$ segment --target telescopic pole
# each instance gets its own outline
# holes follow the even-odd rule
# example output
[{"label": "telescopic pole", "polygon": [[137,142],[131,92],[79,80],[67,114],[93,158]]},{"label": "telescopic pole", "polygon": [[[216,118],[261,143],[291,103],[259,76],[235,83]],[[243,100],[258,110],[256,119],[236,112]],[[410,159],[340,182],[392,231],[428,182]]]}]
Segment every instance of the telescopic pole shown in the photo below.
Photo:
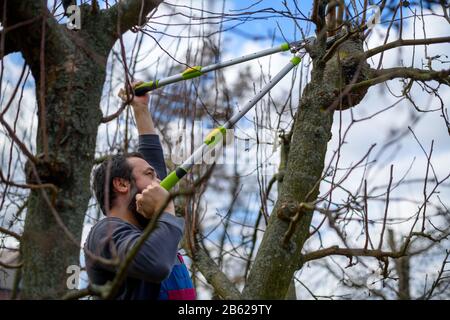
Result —
[{"label": "telescopic pole", "polygon": [[264,50],[226,61],[217,63],[202,67],[203,66],[195,66],[188,68],[181,73],[158,80],[154,80],[142,83],[134,88],[135,94],[137,96],[142,96],[148,92],[165,86],[174,83],[198,77],[207,73],[240,63],[252,60],[276,53],[290,50],[293,53],[297,52],[304,43],[308,41],[313,41],[314,36],[303,41],[299,41],[288,43],[283,43],[282,45]]},{"label": "telescopic pole", "polygon": [[160,185],[168,191],[172,189],[192,168],[197,163],[201,163],[203,156],[213,149],[215,145],[222,141],[223,137],[226,133],[226,130],[231,128],[267,93],[287,74],[296,66],[298,65],[305,54],[304,52],[298,51],[286,66],[261,89],[257,95],[247,102],[247,104],[237,113],[230,118],[225,124],[214,129],[208,134],[202,145],[197,148],[187,159],[164,179],[161,181]]}]

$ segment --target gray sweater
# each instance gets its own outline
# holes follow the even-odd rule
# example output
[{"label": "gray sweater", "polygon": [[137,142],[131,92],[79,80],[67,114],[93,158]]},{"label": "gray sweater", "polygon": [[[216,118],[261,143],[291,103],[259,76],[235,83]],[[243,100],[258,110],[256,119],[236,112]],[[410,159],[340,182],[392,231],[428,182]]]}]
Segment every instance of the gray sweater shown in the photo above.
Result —
[{"label": "gray sweater", "polygon": [[[129,266],[127,277],[119,291],[116,299],[157,299],[161,282],[168,277],[174,264],[177,260],[176,256],[179,243],[182,237],[184,229],[184,219],[172,215],[168,213],[163,213],[159,217],[155,228],[145,242]],[[98,222],[91,230],[84,246],[96,255],[108,259],[112,257],[114,252],[122,262],[142,233],[141,229],[123,220],[113,217],[106,217]],[[161,180],[167,175],[161,146],[158,135],[141,135],[139,139],[139,149],[148,163],[154,167]],[[86,268],[90,281],[95,284],[103,284],[114,279],[115,271],[112,267],[101,264],[86,255]]]}]

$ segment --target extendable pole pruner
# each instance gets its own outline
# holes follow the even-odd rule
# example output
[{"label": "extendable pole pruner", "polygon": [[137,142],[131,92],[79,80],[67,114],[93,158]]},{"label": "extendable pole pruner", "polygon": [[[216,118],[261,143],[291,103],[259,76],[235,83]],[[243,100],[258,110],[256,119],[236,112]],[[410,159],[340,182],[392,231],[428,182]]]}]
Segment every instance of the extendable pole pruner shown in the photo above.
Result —
[{"label": "extendable pole pruner", "polygon": [[290,50],[293,54],[297,52],[309,41],[314,41],[315,37],[310,37],[305,40],[288,43],[283,43],[282,45],[257,52],[237,58],[202,67],[203,66],[195,66],[188,68],[180,74],[173,75],[162,79],[142,83],[134,88],[135,96],[141,96],[148,92],[167,85],[170,84],[198,77],[209,72],[221,69],[230,66],[255,59],[276,53]]},{"label": "extendable pole pruner", "polygon": [[292,69],[299,64],[306,52],[298,50],[287,65],[260,90],[258,94],[254,97],[237,113],[230,118],[225,124],[214,129],[207,135],[202,145],[197,148],[194,153],[164,179],[161,181],[160,185],[168,191],[174,187],[178,182],[182,178],[189,172],[194,165],[203,159],[203,156],[213,149],[217,144],[221,142],[226,133],[226,129],[231,129],[255,104],[279,82]]},{"label": "extendable pole pruner", "polygon": [[[247,103],[238,113],[234,115],[223,125],[216,128],[209,133],[201,146],[196,149],[194,153],[164,179],[159,184],[167,190],[171,190],[178,182],[182,178],[191,170],[195,163],[197,163],[223,139],[227,129],[231,129],[250,109],[287,74],[297,65],[298,65],[305,54],[305,46],[312,44],[316,41],[316,37],[310,37],[301,41],[285,43],[277,47],[267,49],[248,55],[204,67],[198,66],[189,68],[180,74],[175,75],[159,80],[142,83],[134,88],[134,92],[137,97],[145,94],[150,91],[160,88],[166,85],[181,81],[198,77],[206,73],[233,65],[276,53],[289,50],[295,55],[286,66],[260,90],[260,92]],[[329,48],[340,36],[327,37],[326,44]]]},{"label": "extendable pole pruner", "polygon": [[[165,86],[174,83],[194,78],[201,76],[209,72],[221,69],[230,66],[280,52],[286,51],[290,51],[295,54],[308,45],[312,44],[316,41],[316,37],[309,37],[301,41],[287,42],[278,46],[226,61],[202,67],[203,66],[196,66],[190,67],[181,73],[158,80],[153,80],[148,82],[144,82],[134,88],[134,94],[137,96],[142,96],[148,92]],[[330,47],[340,35],[339,34],[331,37],[328,37],[326,41],[327,47]]]}]

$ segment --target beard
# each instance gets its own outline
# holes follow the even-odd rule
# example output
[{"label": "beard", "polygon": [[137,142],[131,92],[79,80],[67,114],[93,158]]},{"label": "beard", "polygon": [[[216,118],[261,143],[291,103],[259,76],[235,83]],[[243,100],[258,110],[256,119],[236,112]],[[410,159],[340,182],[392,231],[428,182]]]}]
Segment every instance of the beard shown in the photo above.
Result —
[{"label": "beard", "polygon": [[142,190],[139,190],[136,186],[134,182],[132,180],[131,185],[131,195],[130,202],[128,206],[128,208],[132,214],[136,219],[142,229],[145,229],[148,224],[149,224],[150,220],[150,219],[145,218],[143,215],[138,212],[137,211],[136,199],[136,195],[142,192]]}]

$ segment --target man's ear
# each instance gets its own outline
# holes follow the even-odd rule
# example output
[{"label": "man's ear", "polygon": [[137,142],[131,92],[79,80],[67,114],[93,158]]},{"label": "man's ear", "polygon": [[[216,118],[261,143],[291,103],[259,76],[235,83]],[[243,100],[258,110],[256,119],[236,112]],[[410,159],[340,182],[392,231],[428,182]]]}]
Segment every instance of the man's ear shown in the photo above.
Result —
[{"label": "man's ear", "polygon": [[125,179],[121,178],[113,178],[113,188],[114,188],[116,192],[126,194],[130,189],[130,182]]}]

